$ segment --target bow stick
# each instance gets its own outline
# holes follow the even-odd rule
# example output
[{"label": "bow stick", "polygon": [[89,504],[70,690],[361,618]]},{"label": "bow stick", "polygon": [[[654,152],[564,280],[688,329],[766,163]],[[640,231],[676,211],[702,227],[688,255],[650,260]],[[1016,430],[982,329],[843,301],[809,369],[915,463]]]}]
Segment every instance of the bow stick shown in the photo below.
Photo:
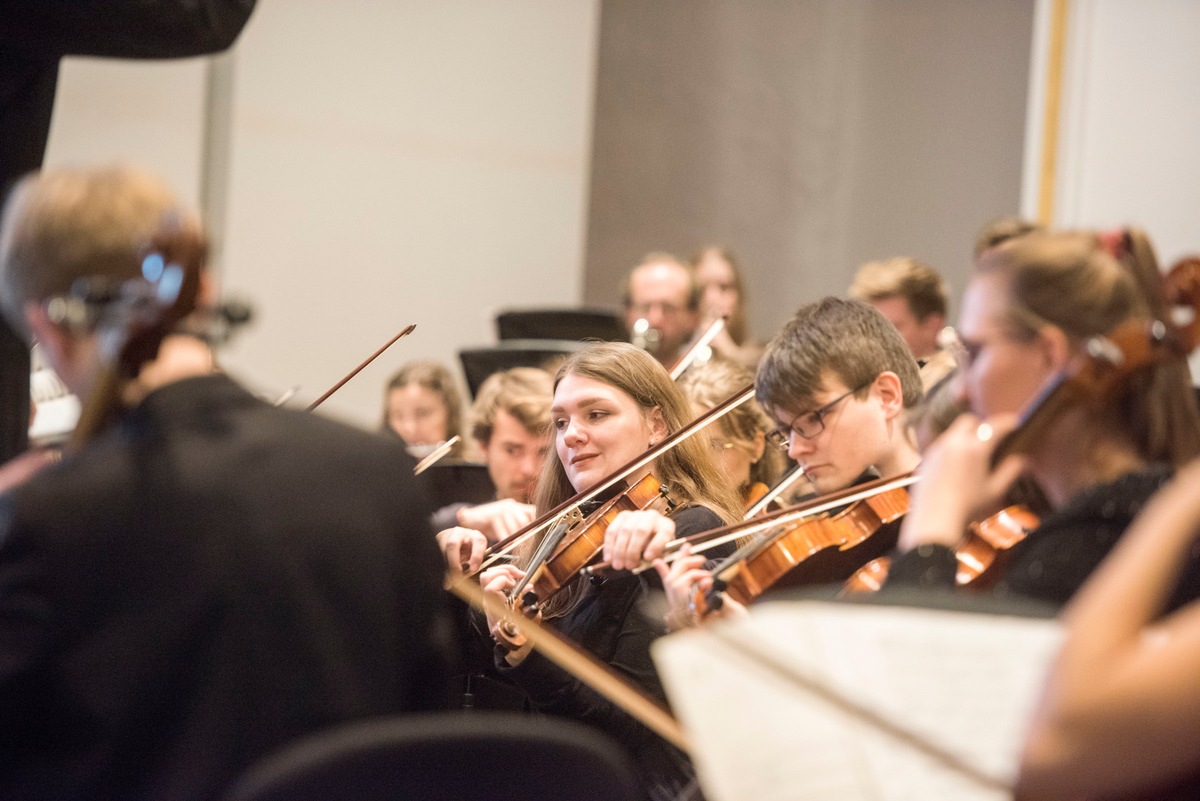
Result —
[{"label": "bow stick", "polygon": [[397,341],[415,330],[415,324],[411,324],[396,335],[373,354],[346,375],[307,407],[306,411],[312,411],[318,407],[341,387],[383,353]]}]

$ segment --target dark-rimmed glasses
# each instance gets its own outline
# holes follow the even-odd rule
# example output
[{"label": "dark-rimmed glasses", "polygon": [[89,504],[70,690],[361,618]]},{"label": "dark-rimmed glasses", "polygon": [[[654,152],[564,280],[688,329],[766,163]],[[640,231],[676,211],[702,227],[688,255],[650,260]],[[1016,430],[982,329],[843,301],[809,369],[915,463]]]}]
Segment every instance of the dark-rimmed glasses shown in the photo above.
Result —
[{"label": "dark-rimmed glasses", "polygon": [[870,385],[875,380],[873,379],[848,391],[822,406],[812,411],[798,414],[787,426],[777,428],[767,434],[768,441],[777,448],[785,452],[789,449],[792,432],[804,439],[812,439],[818,436],[824,429],[824,420],[839,403]]}]

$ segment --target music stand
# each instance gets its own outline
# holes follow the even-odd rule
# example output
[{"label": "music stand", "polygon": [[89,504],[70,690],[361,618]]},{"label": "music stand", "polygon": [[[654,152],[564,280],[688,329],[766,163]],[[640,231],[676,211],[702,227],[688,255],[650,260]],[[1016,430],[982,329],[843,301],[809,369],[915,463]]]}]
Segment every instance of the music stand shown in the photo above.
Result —
[{"label": "music stand", "polygon": [[508,340],[500,342],[496,346],[467,349],[458,352],[470,393],[473,399],[484,380],[494,373],[515,367],[537,367],[553,371],[557,361],[583,347],[581,342],[569,340]]},{"label": "music stand", "polygon": [[596,308],[573,308],[569,309],[543,309],[509,310],[498,313],[495,319],[498,337],[501,341],[522,339],[545,340],[573,340],[628,341],[628,334],[621,314],[613,310]]}]

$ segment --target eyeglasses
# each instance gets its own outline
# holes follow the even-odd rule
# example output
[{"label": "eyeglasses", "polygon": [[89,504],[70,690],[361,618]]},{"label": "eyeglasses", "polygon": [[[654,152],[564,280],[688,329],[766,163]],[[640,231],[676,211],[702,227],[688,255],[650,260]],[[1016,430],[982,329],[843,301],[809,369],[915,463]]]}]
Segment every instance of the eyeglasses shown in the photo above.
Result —
[{"label": "eyeglasses", "polygon": [[823,431],[825,426],[825,419],[839,403],[870,385],[875,379],[871,380],[846,392],[828,403],[810,412],[799,414],[785,427],[775,429],[767,434],[768,441],[777,448],[785,452],[789,449],[792,432],[805,439],[813,439]]}]

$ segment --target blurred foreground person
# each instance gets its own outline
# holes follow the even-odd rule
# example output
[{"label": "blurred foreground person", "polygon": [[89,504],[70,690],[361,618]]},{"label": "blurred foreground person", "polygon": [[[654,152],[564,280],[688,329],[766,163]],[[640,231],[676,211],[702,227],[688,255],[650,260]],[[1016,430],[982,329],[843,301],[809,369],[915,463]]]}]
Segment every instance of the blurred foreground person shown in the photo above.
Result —
[{"label": "blurred foreground person", "polygon": [[[215,799],[250,763],[291,740],[343,721],[428,707],[439,698],[448,629],[442,607],[440,558],[427,525],[429,511],[413,488],[413,462],[400,443],[260,401],[214,368],[212,353],[188,317],[156,341],[154,311],[183,265],[180,301],[164,305],[187,312],[184,293],[196,285],[200,308],[211,290],[202,268],[203,241],[198,227],[157,180],[127,169],[51,171],[20,182],[8,202],[0,235],[0,300],[11,324],[40,343],[50,364],[84,404],[83,424],[65,458],[0,499],[0,797],[7,799]],[[119,380],[104,352],[119,332],[126,334]],[[111,411],[112,423],[87,428]]]}]

